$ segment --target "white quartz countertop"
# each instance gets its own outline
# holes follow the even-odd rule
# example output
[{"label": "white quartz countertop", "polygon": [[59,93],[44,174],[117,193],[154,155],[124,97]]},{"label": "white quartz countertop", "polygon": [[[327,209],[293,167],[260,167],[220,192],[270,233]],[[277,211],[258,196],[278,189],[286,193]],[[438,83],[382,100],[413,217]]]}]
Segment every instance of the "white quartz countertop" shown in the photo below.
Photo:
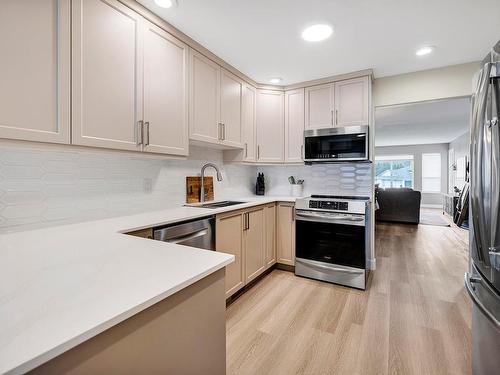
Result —
[{"label": "white quartz countertop", "polygon": [[163,225],[277,201],[295,202],[295,197],[265,197],[236,198],[247,203],[217,209],[182,207],[96,221],[0,235],[0,374],[9,373],[16,374],[28,371],[66,351],[233,262],[233,255],[151,240],[122,234],[131,231]]}]

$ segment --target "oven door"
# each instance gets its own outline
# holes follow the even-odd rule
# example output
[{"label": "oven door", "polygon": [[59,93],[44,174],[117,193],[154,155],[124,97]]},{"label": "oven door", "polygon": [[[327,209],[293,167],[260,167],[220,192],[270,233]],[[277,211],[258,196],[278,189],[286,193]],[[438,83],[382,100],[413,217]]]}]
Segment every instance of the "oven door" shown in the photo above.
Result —
[{"label": "oven door", "polygon": [[364,161],[368,160],[368,128],[365,126],[354,126],[352,127],[338,128],[318,129],[305,131],[305,137],[304,141],[305,149],[305,162],[323,162],[346,161]]},{"label": "oven door", "polygon": [[296,257],[301,259],[328,264],[356,268],[364,270],[366,265],[365,242],[365,215],[351,215],[302,211],[296,211]]}]

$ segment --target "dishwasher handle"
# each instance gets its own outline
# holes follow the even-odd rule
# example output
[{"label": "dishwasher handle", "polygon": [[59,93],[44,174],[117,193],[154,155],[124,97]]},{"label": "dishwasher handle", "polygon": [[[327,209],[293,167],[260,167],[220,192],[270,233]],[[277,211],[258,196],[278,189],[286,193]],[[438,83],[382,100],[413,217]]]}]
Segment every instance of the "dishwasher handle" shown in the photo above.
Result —
[{"label": "dishwasher handle", "polygon": [[196,238],[204,236],[208,234],[208,229],[205,228],[205,229],[195,232],[185,235],[170,238],[166,239],[166,242],[176,244],[191,240]]}]

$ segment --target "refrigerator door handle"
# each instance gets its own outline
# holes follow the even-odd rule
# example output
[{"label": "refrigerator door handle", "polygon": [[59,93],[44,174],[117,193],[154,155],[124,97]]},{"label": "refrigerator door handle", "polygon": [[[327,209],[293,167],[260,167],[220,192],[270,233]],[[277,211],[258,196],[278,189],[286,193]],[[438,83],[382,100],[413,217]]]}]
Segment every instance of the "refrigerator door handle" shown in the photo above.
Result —
[{"label": "refrigerator door handle", "polygon": [[500,133],[498,119],[500,116],[500,78],[491,78],[491,119],[489,123],[491,131],[492,157],[492,171],[491,180],[492,184],[491,197],[491,242],[491,246],[489,249],[489,258],[491,266],[500,272],[500,212],[500,152]]},{"label": "refrigerator door handle", "polygon": [[497,298],[490,288],[490,287],[485,285],[480,277],[471,276],[468,272],[465,275],[465,287],[473,302],[479,309],[497,329],[500,329],[500,322],[494,315],[483,303],[477,294],[475,286],[472,284],[479,284],[484,287],[487,292],[490,293]]},{"label": "refrigerator door handle", "polygon": [[483,193],[484,189],[483,182],[484,177],[483,172],[484,167],[483,164],[484,145],[485,121],[488,99],[489,80],[491,64],[485,64],[481,74],[477,93],[474,98],[474,102],[472,120],[471,155],[474,156],[471,174],[471,210],[473,218],[474,242],[475,240],[479,260],[489,267],[490,264],[489,259],[488,248],[491,239],[483,232],[486,225],[486,216],[483,198]]}]

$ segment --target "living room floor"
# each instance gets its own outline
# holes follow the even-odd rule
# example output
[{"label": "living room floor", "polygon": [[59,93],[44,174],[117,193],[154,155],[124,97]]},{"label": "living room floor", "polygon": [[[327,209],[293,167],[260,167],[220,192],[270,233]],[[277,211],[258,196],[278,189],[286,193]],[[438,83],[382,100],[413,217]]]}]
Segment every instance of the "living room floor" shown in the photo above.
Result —
[{"label": "living room floor", "polygon": [[376,246],[377,270],[370,273],[367,290],[361,291],[299,277],[290,272],[275,270],[230,305],[227,310],[227,374],[233,374],[427,374],[470,374],[471,332],[471,306],[463,285],[463,276],[468,264],[468,247],[460,228],[425,225],[384,224],[376,226]]}]

